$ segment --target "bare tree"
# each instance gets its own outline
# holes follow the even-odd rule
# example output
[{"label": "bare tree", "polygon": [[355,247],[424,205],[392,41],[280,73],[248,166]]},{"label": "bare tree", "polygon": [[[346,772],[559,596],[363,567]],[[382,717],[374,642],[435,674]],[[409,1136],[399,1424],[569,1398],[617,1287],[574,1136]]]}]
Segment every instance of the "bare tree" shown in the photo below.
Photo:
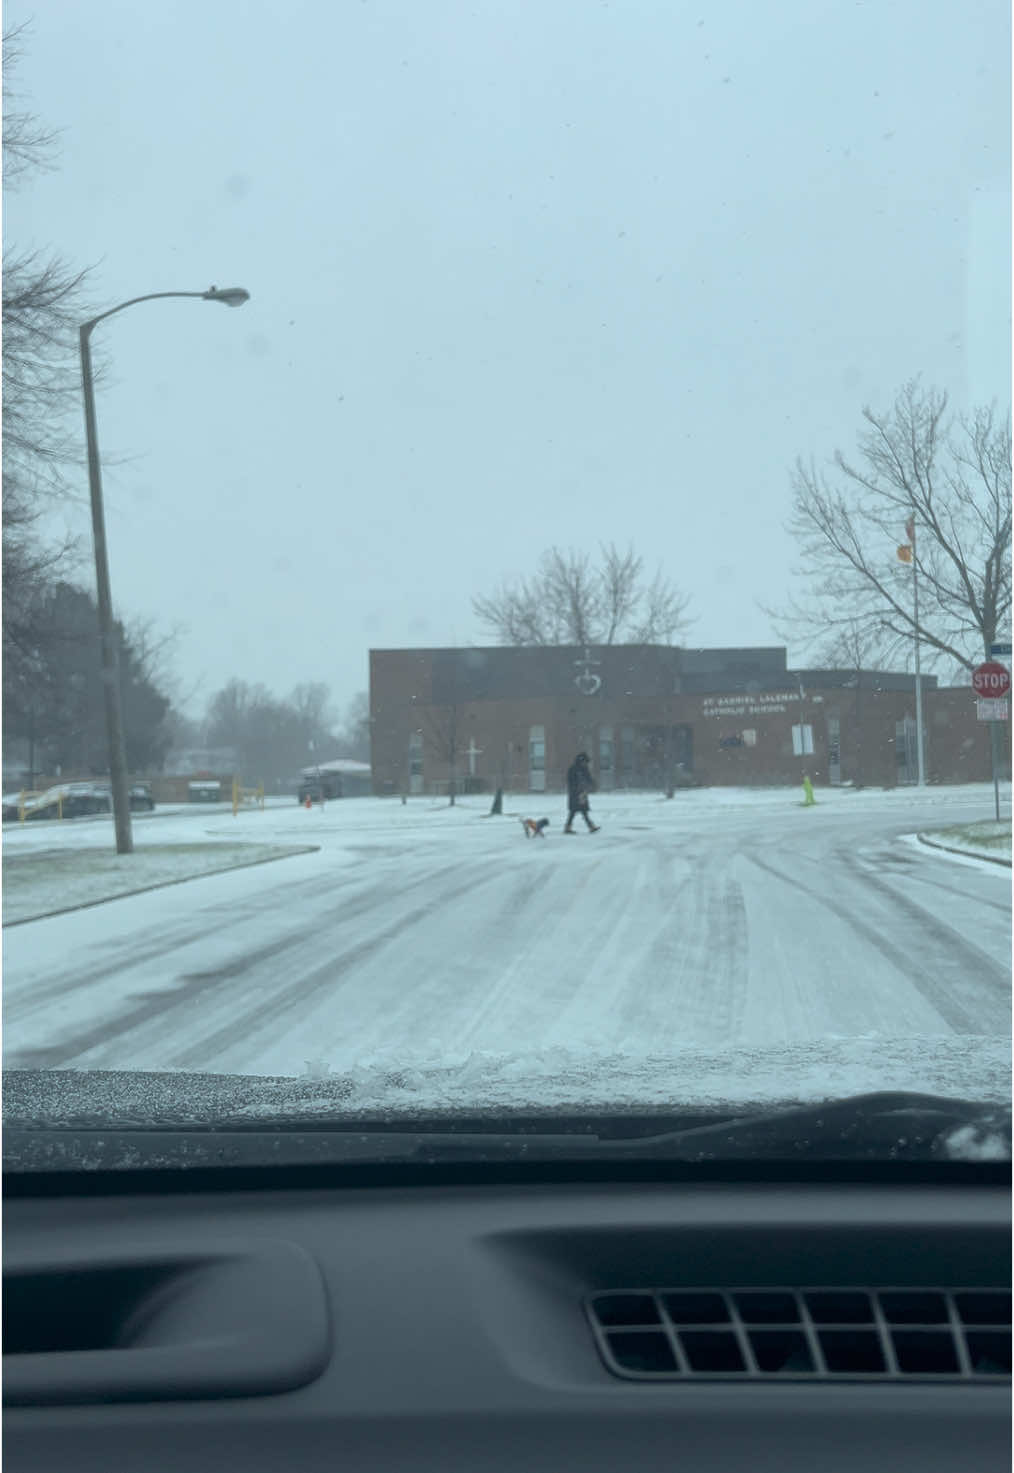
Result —
[{"label": "bare tree", "polygon": [[253,712],[270,697],[263,686],[250,686],[247,682],[233,678],[209,700],[206,716],[206,732],[209,745],[235,747],[243,756],[247,738],[248,728]]},{"label": "bare tree", "polygon": [[[78,411],[80,386],[77,369],[75,329],[86,314],[83,298],[84,274],[67,267],[58,257],[32,251],[5,253],[2,298],[2,407],[3,453],[2,504],[4,655],[13,659],[38,645],[39,634],[33,627],[37,612],[58,576],[66,577],[74,560],[75,542],[44,537],[41,530],[44,514],[54,495],[66,491],[65,471],[79,456],[79,442],[67,414]],[[4,184],[13,189],[27,173],[53,166],[55,136],[19,105],[12,89],[12,73],[21,54],[26,28],[22,26],[4,34],[3,71],[6,104],[3,117]]]},{"label": "bare tree", "polygon": [[334,732],[335,716],[332,707],[329,687],[324,682],[303,682],[294,687],[288,699],[288,704],[295,714],[297,724],[307,743],[313,742],[318,753],[324,747],[335,744]]},{"label": "bare tree", "polygon": [[669,643],[687,627],[687,600],[659,570],[650,583],[645,581],[643,559],[630,548],[622,552],[612,544],[600,548],[600,561],[594,565],[587,554],[553,547],[543,554],[535,575],[504,584],[490,594],[473,598],[473,612],[501,643],[517,645],[595,645],[625,643]]},{"label": "bare tree", "polygon": [[371,762],[371,725],[369,695],[364,691],[356,694],[351,700],[344,713],[338,738],[341,749],[341,755],[351,759],[366,762]]},{"label": "bare tree", "polygon": [[[980,407],[968,415],[949,417],[947,396],[911,380],[884,414],[865,407],[856,458],[837,452],[827,473],[799,461],[793,479],[793,513],[790,525],[802,551],[802,575],[809,585],[806,595],[775,616],[777,622],[813,646],[849,632],[883,657],[908,649],[916,632],[930,659],[945,657],[970,670],[1008,626],[1011,609],[1011,430],[1009,416],[1000,421],[994,407]],[[914,532],[914,563],[919,579],[919,619],[914,612],[912,563],[899,560],[898,545],[911,546],[910,529]]]},{"label": "bare tree", "polygon": [[[51,770],[58,765],[66,772],[104,772],[107,759],[96,607],[92,594],[71,584],[47,579],[33,606],[29,640],[4,667],[4,729],[7,737],[26,742],[47,755]],[[159,684],[159,673],[151,649],[135,648],[131,634],[119,625],[117,635],[120,647],[119,673],[128,761],[134,772],[160,768],[170,742],[170,700]]]},{"label": "bare tree", "polygon": [[5,659],[17,657],[18,651],[27,652],[38,642],[37,613],[41,601],[51,587],[53,579],[72,551],[74,545],[69,539],[45,545],[36,532],[41,513],[15,478],[5,476],[3,482],[2,585],[3,649]]},{"label": "bare tree", "polygon": [[830,635],[822,645],[820,651],[821,661],[829,667],[859,671],[872,669],[881,656],[885,654],[883,637],[878,629],[865,627],[859,619],[854,618],[845,622]]},{"label": "bare tree", "polygon": [[279,698],[261,684],[250,684],[235,677],[219,690],[208,703],[204,727],[205,742],[212,747],[233,747],[245,772],[253,779],[285,783],[306,767],[332,758],[342,747],[341,739],[334,733],[329,687],[320,681],[297,685],[287,699]]},{"label": "bare tree", "polygon": [[166,726],[170,742],[170,751],[177,752],[205,746],[205,723],[200,719],[188,715],[177,706],[173,704],[166,718]]},{"label": "bare tree", "polygon": [[65,490],[65,468],[80,461],[80,447],[76,434],[64,420],[80,399],[80,382],[76,351],[76,329],[87,313],[83,298],[84,272],[74,272],[59,259],[31,251],[5,258],[2,302],[4,467],[7,475],[34,485],[37,492]]},{"label": "bare tree", "polygon": [[455,806],[458,786],[459,738],[459,710],[456,696],[452,696],[451,702],[445,706],[421,708],[424,732],[427,743],[448,770],[448,797],[450,806]]},{"label": "bare tree", "polygon": [[863,715],[865,690],[869,689],[870,681],[864,687],[864,674],[868,677],[881,661],[888,661],[896,652],[895,646],[900,642],[890,637],[885,639],[884,633],[878,626],[866,624],[854,617],[837,628],[820,648],[819,653],[822,663],[833,669],[844,669],[850,672],[849,688],[855,690],[854,719],[854,762],[851,781],[856,788],[863,786],[864,768]]},{"label": "bare tree", "polygon": [[27,21],[3,32],[3,76],[5,105],[3,111],[2,134],[4,187],[13,188],[25,173],[36,172],[52,167],[57,137],[55,132],[46,128],[36,117],[18,104],[20,100],[13,81],[17,66],[23,55],[30,26]]},{"label": "bare tree", "polygon": [[[65,489],[64,468],[80,460],[79,417],[80,383],[77,354],[77,327],[88,314],[83,292],[87,273],[73,269],[57,254],[31,249],[5,252],[2,295],[3,453],[5,483],[18,482],[21,497],[37,501],[46,493]],[[16,188],[26,176],[55,166],[57,135],[43,126],[31,112],[20,106],[13,92],[12,75],[23,52],[26,26],[4,33],[3,70],[6,104],[3,117],[3,179],[8,189]],[[73,430],[68,417],[73,412]]]},{"label": "bare tree", "polygon": [[153,618],[134,618],[126,625],[126,632],[137,668],[142,672],[145,678],[165,690],[174,682],[173,661],[183,629],[179,624],[167,629],[161,629]]}]

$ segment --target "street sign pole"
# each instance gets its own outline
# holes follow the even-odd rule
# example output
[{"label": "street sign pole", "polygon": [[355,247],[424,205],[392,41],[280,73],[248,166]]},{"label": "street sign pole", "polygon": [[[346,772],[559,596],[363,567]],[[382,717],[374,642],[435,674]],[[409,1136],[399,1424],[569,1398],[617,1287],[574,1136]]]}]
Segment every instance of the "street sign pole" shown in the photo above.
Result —
[{"label": "street sign pole", "polygon": [[1010,659],[1010,645],[994,644],[990,646],[990,659],[973,670],[972,683],[977,695],[984,698],[981,709],[981,715],[989,717],[991,756],[996,821],[1000,822],[999,777],[1001,764],[1000,753],[1000,735],[1002,723],[996,719],[996,714],[1007,715],[1009,711],[1006,700],[1011,684],[1009,668],[995,657],[999,655]]},{"label": "street sign pole", "polygon": [[924,752],[922,682],[920,648],[919,623],[918,582],[915,521],[914,513],[911,522],[912,541],[913,605],[915,656],[915,694],[916,716],[917,772],[918,787],[922,788],[925,783],[925,761]]},{"label": "street sign pole", "polygon": [[[991,726],[991,735],[996,815],[997,823],[1000,819],[999,800],[999,770],[1001,765],[999,747],[1004,726],[994,722]],[[1010,670],[1012,654],[1012,642],[998,642],[990,645],[990,658],[1001,661]]]}]

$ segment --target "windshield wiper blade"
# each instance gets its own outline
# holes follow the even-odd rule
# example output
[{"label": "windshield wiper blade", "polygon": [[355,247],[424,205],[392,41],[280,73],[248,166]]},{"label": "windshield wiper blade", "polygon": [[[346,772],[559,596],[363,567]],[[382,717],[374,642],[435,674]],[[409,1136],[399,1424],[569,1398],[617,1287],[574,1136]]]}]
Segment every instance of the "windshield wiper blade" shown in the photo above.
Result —
[{"label": "windshield wiper blade", "polygon": [[696,1161],[766,1158],[823,1160],[902,1159],[1011,1159],[1011,1109],[998,1105],[909,1092],[882,1092],[724,1120],[628,1143],[642,1155]]},{"label": "windshield wiper blade", "polygon": [[901,1092],[871,1094],[747,1115],[728,1115],[711,1123],[652,1134],[620,1135],[582,1134],[428,1135],[418,1139],[414,1154],[442,1161],[454,1159],[588,1159],[666,1160],[685,1162],[772,1160],[844,1160],[1011,1159],[1011,1111],[998,1105]]},{"label": "windshield wiper blade", "polygon": [[113,1169],[120,1164],[143,1167],[320,1163],[343,1164],[402,1163],[671,1162],[675,1164],[850,1161],[1009,1161],[1011,1156],[1011,1111],[1003,1105],[912,1093],[880,1093],[742,1114],[725,1110],[703,1125],[699,1113],[682,1117],[693,1124],[647,1132],[643,1117],[626,1125],[618,1113],[572,1129],[548,1117],[523,1129],[474,1128],[473,1121],[430,1122],[421,1127],[410,1121],[299,1120],[298,1116],[271,1117],[254,1122],[207,1121],[200,1124],[78,1124],[52,1129],[8,1125],[4,1134],[4,1156],[7,1169]]}]

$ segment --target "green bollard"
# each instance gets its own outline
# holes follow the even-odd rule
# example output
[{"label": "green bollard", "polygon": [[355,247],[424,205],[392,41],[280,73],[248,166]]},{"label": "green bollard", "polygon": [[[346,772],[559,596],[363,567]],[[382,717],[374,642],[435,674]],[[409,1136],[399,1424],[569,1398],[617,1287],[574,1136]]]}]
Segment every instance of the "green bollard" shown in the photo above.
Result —
[{"label": "green bollard", "polygon": [[812,784],[809,776],[805,775],[803,780],[804,796],[804,801],[803,806],[814,806],[816,801],[814,795]]}]

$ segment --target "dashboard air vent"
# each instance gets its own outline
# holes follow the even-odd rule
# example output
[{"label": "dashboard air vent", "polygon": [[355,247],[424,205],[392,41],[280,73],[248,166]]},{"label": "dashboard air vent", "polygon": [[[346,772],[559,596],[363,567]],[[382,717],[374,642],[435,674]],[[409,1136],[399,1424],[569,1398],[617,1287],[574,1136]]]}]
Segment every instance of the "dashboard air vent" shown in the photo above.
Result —
[{"label": "dashboard air vent", "polygon": [[607,1292],[590,1297],[587,1310],[606,1368],[620,1377],[644,1380],[706,1378],[831,1380],[835,1379],[1000,1381],[1011,1377],[1011,1293],[1009,1289],[877,1288],[751,1288],[737,1289],[659,1289]]}]

